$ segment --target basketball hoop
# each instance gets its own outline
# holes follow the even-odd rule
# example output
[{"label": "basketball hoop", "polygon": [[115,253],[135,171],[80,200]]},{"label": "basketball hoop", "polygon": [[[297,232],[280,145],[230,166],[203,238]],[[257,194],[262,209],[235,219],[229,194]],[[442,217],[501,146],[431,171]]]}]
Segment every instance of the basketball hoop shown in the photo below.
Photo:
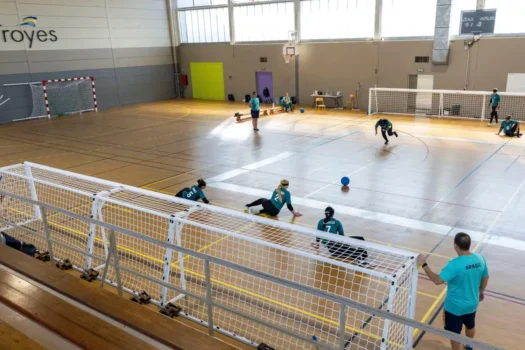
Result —
[{"label": "basketball hoop", "polygon": [[287,42],[283,47],[283,57],[285,61],[285,63],[289,63],[292,58],[299,54],[298,45],[292,42]]}]

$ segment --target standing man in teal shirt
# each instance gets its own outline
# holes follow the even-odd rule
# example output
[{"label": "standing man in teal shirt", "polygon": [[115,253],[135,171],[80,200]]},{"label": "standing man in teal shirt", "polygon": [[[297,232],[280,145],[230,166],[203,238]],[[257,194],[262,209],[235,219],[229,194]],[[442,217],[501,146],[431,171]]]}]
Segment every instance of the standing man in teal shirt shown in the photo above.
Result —
[{"label": "standing man in teal shirt", "polygon": [[[455,236],[454,243],[454,248],[459,257],[449,261],[439,274],[434,273],[427,264],[425,256],[419,255],[418,260],[428,277],[437,285],[447,283],[448,287],[444,305],[444,329],[460,335],[464,324],[466,328],[466,336],[473,339],[475,335],[475,318],[477,309],[480,301],[484,300],[484,293],[487,286],[489,277],[487,265],[485,259],[479,254],[470,252],[471,240],[470,236],[465,233],[459,233]],[[462,344],[451,340],[452,350],[461,350]],[[473,349],[469,345],[465,345],[465,349]]]},{"label": "standing man in teal shirt", "polygon": [[[499,89],[495,88],[493,90],[493,94],[491,95],[489,104],[491,105],[492,109],[490,116],[491,117],[488,126],[495,125],[498,123],[498,113],[497,111],[499,108],[500,103],[501,99],[500,95],[497,93]],[[495,122],[493,125],[493,120],[495,117]]]},{"label": "standing man in teal shirt", "polygon": [[503,130],[505,134],[505,135],[510,137],[514,137],[515,136],[519,138],[521,137],[520,130],[519,122],[515,120],[511,120],[511,116],[507,116],[503,122],[502,120],[501,126],[497,134],[498,136]]},{"label": "standing man in teal shirt", "polygon": [[250,100],[250,104],[252,120],[253,130],[257,132],[258,130],[259,132],[258,125],[258,120],[260,112],[260,102],[257,96],[257,92],[253,92],[252,97]]}]

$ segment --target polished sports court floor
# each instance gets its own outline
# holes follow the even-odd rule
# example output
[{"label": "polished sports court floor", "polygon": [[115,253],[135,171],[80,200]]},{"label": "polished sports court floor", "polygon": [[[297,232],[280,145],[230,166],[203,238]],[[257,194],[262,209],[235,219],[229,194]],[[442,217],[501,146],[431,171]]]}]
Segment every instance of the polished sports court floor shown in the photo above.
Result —
[{"label": "polished sports court floor", "polygon": [[[482,122],[389,116],[399,134],[386,147],[380,135],[375,136],[373,128],[378,117],[355,112],[339,111],[317,112],[308,108],[306,113],[281,114],[260,118],[260,132],[254,135],[250,121],[236,124],[232,114],[247,111],[245,105],[191,101],[171,101],[123,107],[88,114],[0,126],[0,166],[29,161],[171,194],[203,177],[209,182],[206,193],[212,204],[242,210],[245,203],[268,195],[283,178],[289,179],[294,207],[305,215],[294,220],[286,208],[280,213],[279,220],[312,227],[322,216],[326,204],[332,204],[348,235],[360,235],[369,240],[429,255],[429,265],[437,272],[455,253],[452,246],[454,234],[459,231],[469,232],[474,240],[473,248],[486,257],[490,272],[489,292],[479,308],[477,321],[478,339],[510,349],[519,349],[525,338],[521,330],[525,317],[525,229],[522,218],[525,207],[525,140],[495,136],[497,129]],[[445,286],[436,287],[421,274],[417,302],[417,319],[440,327]],[[447,349],[448,343],[431,335],[417,333],[417,349]],[[342,175],[351,177],[350,192],[341,192],[339,182]]]}]

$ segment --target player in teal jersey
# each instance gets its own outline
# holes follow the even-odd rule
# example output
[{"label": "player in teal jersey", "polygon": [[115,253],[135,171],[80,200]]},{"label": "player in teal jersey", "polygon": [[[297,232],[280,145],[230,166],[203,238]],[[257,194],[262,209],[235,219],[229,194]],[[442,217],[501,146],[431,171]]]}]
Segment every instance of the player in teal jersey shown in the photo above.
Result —
[{"label": "player in teal jersey", "polygon": [[[327,207],[325,210],[325,218],[320,220],[318,223],[317,228],[320,231],[326,232],[339,235],[344,237],[344,231],[343,226],[340,221],[334,218],[335,210],[331,207]],[[319,248],[319,242],[325,245],[327,244],[328,240],[324,239],[316,238],[316,243],[312,244],[315,248]]]},{"label": "player in teal jersey", "polygon": [[253,92],[252,97],[249,102],[251,111],[252,122],[253,130],[255,131],[259,131],[258,126],[258,120],[260,112],[260,102],[256,92]]},{"label": "player in teal jersey", "polygon": [[[466,329],[466,336],[470,338],[474,338],[476,332],[475,327],[475,320],[479,302],[484,300],[484,293],[488,284],[489,276],[488,268],[485,259],[479,254],[470,251],[471,239],[468,234],[460,232],[454,237],[454,249],[459,256],[449,261],[439,274],[432,271],[426,262],[426,258],[423,254],[418,257],[418,261],[431,281],[438,285],[447,283],[447,293],[444,302],[444,313],[443,317],[445,330],[460,334],[464,325]],[[471,349],[473,348],[467,345],[464,348],[461,343],[451,340],[452,350]]]},{"label": "player in teal jersey", "polygon": [[510,137],[514,137],[515,136],[519,138],[521,137],[520,130],[519,122],[515,120],[511,120],[511,116],[507,116],[503,122],[502,120],[501,126],[497,134],[498,136],[503,130],[505,134],[505,135]]},{"label": "player in teal jersey", "polygon": [[[494,87],[493,92],[493,93],[490,97],[489,105],[491,106],[492,110],[490,116],[490,122],[489,122],[488,126],[495,125],[498,123],[498,111],[501,99],[501,97],[498,93],[498,89]],[[495,117],[495,122],[493,125],[493,120]]]},{"label": "player in teal jersey", "polygon": [[398,136],[397,132],[393,131],[393,126],[391,122],[387,119],[379,119],[375,126],[375,133],[377,136],[377,128],[381,125],[381,129],[382,135],[385,140],[385,145],[389,143],[389,141],[386,135],[388,134],[390,136],[395,135],[397,138]]},{"label": "player in teal jersey", "polygon": [[[302,214],[294,210],[291,201],[291,195],[288,189],[289,184],[288,180],[282,180],[277,189],[273,191],[271,199],[261,198],[245,206],[245,210],[249,211],[252,214],[256,215],[265,213],[271,216],[277,216],[286,202],[286,204],[289,210],[293,213],[294,217],[302,216]],[[262,205],[262,209],[252,208],[260,205]]]},{"label": "player in teal jersey", "polygon": [[[331,257],[343,260],[347,260],[355,261],[360,266],[367,266],[370,264],[365,261],[368,257],[368,252],[357,243],[352,244],[352,245],[326,239],[323,239],[316,237],[316,242],[311,245],[318,250],[320,247],[319,241],[327,248],[330,253]],[[326,232],[337,235],[344,236],[344,229],[342,223],[338,220],[334,218],[335,210],[331,207],[327,207],[325,210],[325,218],[320,220],[316,228],[320,231]],[[352,239],[364,241],[364,238],[359,236],[351,236]]]},{"label": "player in teal jersey", "polygon": [[197,185],[195,185],[190,188],[185,188],[180,191],[176,194],[176,197],[182,198],[193,201],[198,201],[200,198],[205,204],[209,204],[209,200],[206,197],[203,191],[206,187],[206,182],[202,179],[197,180]]}]

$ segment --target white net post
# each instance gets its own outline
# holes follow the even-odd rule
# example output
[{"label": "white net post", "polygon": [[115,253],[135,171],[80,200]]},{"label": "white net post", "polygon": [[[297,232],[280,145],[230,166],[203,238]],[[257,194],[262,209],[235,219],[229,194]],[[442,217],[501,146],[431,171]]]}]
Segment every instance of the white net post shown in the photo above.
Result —
[{"label": "white net post", "polygon": [[[165,257],[164,261],[163,274],[163,281],[170,283],[171,267],[172,249],[167,248]],[[175,215],[171,215],[169,220],[168,237],[167,241],[171,244],[175,244],[174,239],[177,223]],[[168,292],[168,288],[164,285],[161,290],[160,304],[163,308],[166,304],[166,301]]]},{"label": "white net post", "polygon": [[[186,279],[184,265],[184,256],[182,252],[178,252],[178,259],[181,287],[184,290],[186,290]],[[183,246],[182,239],[182,231],[184,224],[183,222],[177,221],[176,230],[176,242],[177,246],[181,247]]]},{"label": "white net post", "polygon": [[[28,179],[28,184],[30,189],[31,197],[34,201],[38,201],[38,198],[35,185],[33,178],[32,172],[30,166],[26,164],[24,167],[24,172]],[[40,209],[39,205],[34,204],[33,206],[34,210],[34,214],[36,219],[39,220],[43,217],[42,216]]]},{"label": "white net post", "polygon": [[443,97],[443,93],[440,93],[439,96],[439,116],[441,117],[443,116],[443,112],[444,104],[443,106],[444,101]]},{"label": "white net post", "polygon": [[485,95],[483,95],[482,109],[481,118],[482,122],[485,118],[486,108],[487,104],[486,106],[487,100],[487,96]]},{"label": "white net post", "polygon": [[[412,289],[410,292],[409,306],[408,310],[407,317],[411,319],[415,319],[416,315],[416,307],[417,289]],[[405,327],[405,350],[413,350],[413,337],[414,327]],[[417,285],[418,279],[418,268],[416,263],[411,267],[412,271],[411,276],[412,281],[411,285]]]},{"label": "white net post", "polygon": [[[389,338],[390,322],[389,318],[384,320],[383,329],[383,333],[381,343],[381,350],[386,350],[388,346]],[[393,281],[389,292],[388,300],[386,304],[386,311],[388,312],[392,312],[392,307],[397,287],[397,281]]]},{"label": "white net post", "polygon": [[372,92],[375,90],[369,89],[369,93],[368,106],[368,114],[374,114],[372,108]]}]

